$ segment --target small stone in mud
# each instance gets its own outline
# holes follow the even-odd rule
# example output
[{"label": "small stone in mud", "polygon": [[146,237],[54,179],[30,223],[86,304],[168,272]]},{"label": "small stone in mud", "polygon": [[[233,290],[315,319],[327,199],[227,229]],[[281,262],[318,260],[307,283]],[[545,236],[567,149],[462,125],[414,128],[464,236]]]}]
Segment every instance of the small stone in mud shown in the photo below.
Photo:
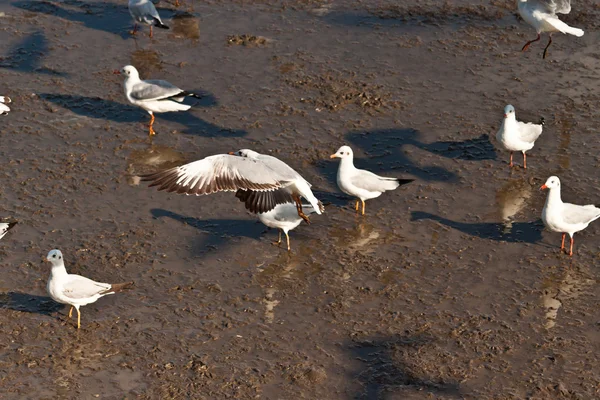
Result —
[{"label": "small stone in mud", "polygon": [[263,37],[251,35],[244,34],[242,35],[232,35],[228,36],[227,41],[228,45],[241,45],[250,47],[261,46],[265,45],[267,43],[267,39]]}]

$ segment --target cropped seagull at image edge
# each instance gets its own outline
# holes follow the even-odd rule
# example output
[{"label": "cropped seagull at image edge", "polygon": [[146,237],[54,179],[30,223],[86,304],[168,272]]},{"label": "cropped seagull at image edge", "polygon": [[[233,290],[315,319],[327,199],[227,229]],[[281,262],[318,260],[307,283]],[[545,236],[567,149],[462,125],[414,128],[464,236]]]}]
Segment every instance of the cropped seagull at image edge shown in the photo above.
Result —
[{"label": "cropped seagull at image edge", "polygon": [[529,41],[522,47],[522,51],[526,51],[533,42],[539,41],[543,32],[549,33],[549,40],[543,52],[543,57],[545,60],[548,49],[552,42],[552,34],[555,32],[560,32],[564,34],[570,34],[579,37],[584,36],[584,31],[578,28],[572,27],[560,20],[556,14],[568,14],[571,10],[570,0],[517,0],[518,9],[519,13],[523,20],[536,29],[537,34],[537,38]]},{"label": "cropped seagull at image edge", "polygon": [[547,179],[545,184],[541,186],[540,190],[550,189],[542,212],[542,219],[545,225],[550,231],[562,233],[561,252],[564,248],[565,235],[568,233],[570,237],[570,246],[569,255],[573,256],[574,233],[578,232],[586,228],[592,222],[600,217],[600,208],[590,205],[582,206],[563,202],[561,198],[561,184],[559,178],[554,175]]},{"label": "cropped seagull at image edge", "polygon": [[0,96],[0,115],[7,114],[10,110],[10,108],[5,104],[11,103],[11,99],[9,97],[5,96]]},{"label": "cropped seagull at image edge", "polygon": [[325,210],[322,204],[312,193],[311,184],[284,162],[272,156],[258,153],[248,149],[242,149],[235,153],[213,155],[191,163],[150,174],[141,175],[141,180],[153,182],[148,187],[157,186],[159,191],[175,192],[179,194],[196,195],[204,195],[224,191],[235,191],[238,199],[245,203],[246,209],[254,213],[262,213],[267,212],[275,208],[277,204],[292,203],[296,204],[297,214],[309,224],[309,218],[303,213],[301,197],[305,198],[314,208],[317,214],[321,214]]},{"label": "cropped seagull at image edge", "polygon": [[135,282],[129,282],[116,284],[100,283],[79,275],[72,274],[68,274],[65,267],[63,256],[60,250],[54,249],[48,253],[46,260],[52,264],[50,276],[47,285],[47,291],[51,298],[58,303],[70,305],[69,318],[71,318],[73,308],[77,309],[77,329],[80,329],[80,314],[79,307],[93,303],[103,296],[116,293],[132,287]]},{"label": "cropped seagull at image edge", "polygon": [[121,74],[125,76],[124,85],[124,92],[129,102],[146,110],[151,116],[151,120],[149,124],[149,137],[157,134],[153,129],[153,125],[155,118],[153,113],[160,113],[178,111],[188,111],[192,106],[181,104],[186,96],[201,98],[203,97],[183,90],[164,80],[140,80],[138,71],[134,66],[128,65],[119,70],[114,71],[114,74]]},{"label": "cropped seagull at image edge", "polygon": [[510,151],[510,160],[509,167],[513,167],[513,151],[521,151],[523,155],[523,167],[527,169],[526,156],[526,152],[534,147],[534,143],[542,133],[544,121],[542,117],[540,124],[526,123],[516,120],[515,108],[511,105],[507,105],[504,109],[504,118],[500,128],[497,133],[496,138],[503,148]]},{"label": "cropped seagull at image edge", "polygon": [[0,222],[0,239],[2,239],[7,233],[9,231],[18,223],[16,222]]},{"label": "cropped seagull at image edge", "polygon": [[153,26],[155,26],[164,29],[170,29],[167,25],[163,24],[161,19],[153,3],[149,0],[129,0],[128,5],[130,14],[134,20],[135,24],[131,34],[135,35],[137,31],[137,27],[138,23],[146,24],[150,26],[150,32],[149,37],[153,38]]},{"label": "cropped seagull at image edge", "polygon": [[355,168],[353,161],[353,150],[348,146],[343,146],[338,149],[336,153],[331,155],[330,158],[339,158],[341,159],[337,174],[337,183],[339,188],[345,193],[352,196],[357,197],[355,209],[358,213],[359,207],[359,199],[362,204],[362,210],[361,214],[365,215],[365,200],[373,199],[380,196],[383,192],[396,189],[398,187],[413,182],[415,179],[402,179],[379,176],[369,171]]}]

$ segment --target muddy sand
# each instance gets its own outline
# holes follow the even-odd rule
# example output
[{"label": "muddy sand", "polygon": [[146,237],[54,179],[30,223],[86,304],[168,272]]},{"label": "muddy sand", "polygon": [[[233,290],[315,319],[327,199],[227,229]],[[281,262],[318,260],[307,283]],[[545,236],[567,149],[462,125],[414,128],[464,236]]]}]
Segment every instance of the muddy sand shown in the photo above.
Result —
[{"label": "muddy sand", "polygon": [[[600,328],[598,278],[600,271],[600,222],[576,236],[574,257],[559,254],[560,235],[544,230],[539,216],[546,196],[537,189],[550,175],[561,176],[564,200],[585,204],[599,203],[600,144],[597,129],[600,100],[600,7],[595,0],[578,0],[564,21],[587,31],[581,39],[557,34],[546,61],[541,59],[546,37],[523,54],[519,49],[536,33],[517,16],[514,1],[322,1],[184,1],[179,8],[164,0],[157,6],[170,31],[157,30],[151,40],[145,27],[134,40],[127,32],[133,27],[124,1],[61,1],[13,0],[0,2],[0,94],[12,97],[12,112],[0,120],[1,212],[21,222],[0,243],[2,278],[0,282],[0,399],[592,399],[600,397]],[[139,184],[134,176],[242,147],[279,156],[304,175],[328,208],[291,233],[292,254],[271,244],[278,232],[266,230],[230,193],[193,197],[162,193]],[[77,331],[65,308],[48,299],[45,289],[50,267],[42,259],[53,247],[63,250],[68,270],[101,281],[136,281],[135,290],[104,298],[82,309],[82,329]],[[190,112],[158,115],[154,140],[147,139],[147,113],[126,103],[121,78],[111,73],[126,64],[137,65],[143,78],[166,79],[186,89],[205,94]],[[339,192],[334,181],[338,163],[328,158],[342,143],[354,147],[356,165],[384,175],[413,178],[417,181],[367,203],[367,216],[355,216],[352,199]],[[494,137],[506,104],[514,104],[519,120],[546,119],[545,131],[528,158],[528,169],[508,168],[508,153],[497,149]]]}]

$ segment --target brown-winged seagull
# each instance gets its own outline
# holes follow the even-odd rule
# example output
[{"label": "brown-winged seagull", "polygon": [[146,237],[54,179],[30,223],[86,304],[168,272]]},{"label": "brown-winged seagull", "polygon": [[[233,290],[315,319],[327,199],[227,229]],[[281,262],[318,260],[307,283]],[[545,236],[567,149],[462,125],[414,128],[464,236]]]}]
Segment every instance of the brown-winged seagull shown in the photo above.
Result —
[{"label": "brown-winged seagull", "polygon": [[272,210],[277,204],[294,203],[299,216],[309,223],[309,219],[302,210],[301,197],[306,198],[319,215],[324,211],[322,203],[313,195],[310,184],[299,174],[285,163],[272,156],[261,154],[251,150],[244,149],[235,153],[214,155],[191,163],[154,173],[141,176],[142,181],[151,181],[150,187],[156,186],[160,190],[181,194],[196,195],[203,195],[223,191],[235,191],[238,198],[245,203],[246,208],[254,213],[263,213]]}]

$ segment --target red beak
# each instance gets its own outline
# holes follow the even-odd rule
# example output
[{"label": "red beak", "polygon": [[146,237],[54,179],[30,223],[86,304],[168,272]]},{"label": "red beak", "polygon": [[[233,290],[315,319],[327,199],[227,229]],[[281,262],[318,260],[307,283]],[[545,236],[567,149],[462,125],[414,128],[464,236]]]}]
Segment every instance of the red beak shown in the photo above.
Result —
[{"label": "red beak", "polygon": [[115,70],[114,69],[113,74],[120,75],[121,74],[119,70]]},{"label": "red beak", "polygon": [[231,155],[235,155],[235,153],[234,152],[230,152],[227,154]]},{"label": "red beak", "polygon": [[506,119],[508,115],[506,114],[504,114],[504,116]]},{"label": "red beak", "polygon": [[545,184],[541,186],[540,189],[541,190],[547,189],[549,188],[545,185],[547,184]]}]

